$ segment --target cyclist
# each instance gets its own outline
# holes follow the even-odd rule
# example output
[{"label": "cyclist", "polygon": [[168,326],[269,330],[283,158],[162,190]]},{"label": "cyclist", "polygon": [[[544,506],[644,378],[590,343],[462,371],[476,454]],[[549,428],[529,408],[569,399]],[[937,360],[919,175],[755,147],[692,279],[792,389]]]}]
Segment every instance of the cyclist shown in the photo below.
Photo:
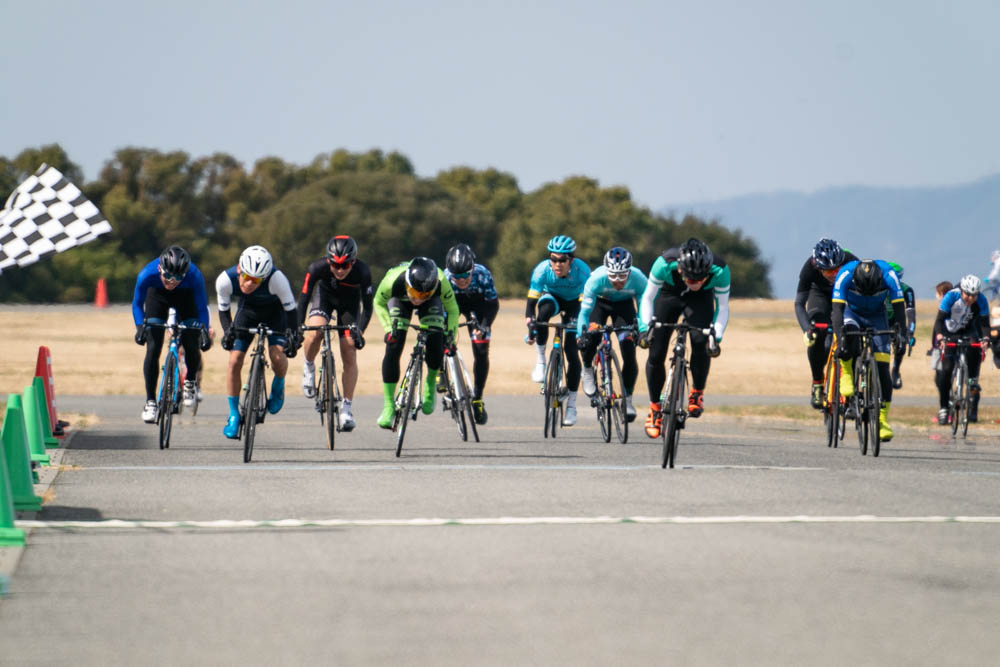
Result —
[{"label": "cyclist", "polygon": [[[842,266],[834,282],[832,301],[832,325],[838,341],[837,355],[841,360],[842,373],[840,383],[841,394],[846,398],[854,395],[853,374],[853,362],[860,352],[861,343],[857,336],[845,337],[845,332],[858,331],[863,328],[888,329],[887,302],[894,310],[894,340],[897,348],[904,347],[907,341],[902,323],[906,321],[903,293],[896,273],[888,263],[882,260],[865,259],[848,262]],[[877,365],[883,400],[879,415],[879,438],[886,443],[892,439],[893,432],[888,420],[893,388],[889,371],[890,341],[888,335],[880,335],[874,338],[874,355]]]},{"label": "cyclist", "polygon": [[[981,281],[976,275],[966,275],[961,280],[958,287],[947,292],[941,300],[933,328],[933,339],[941,349],[941,373],[936,377],[939,396],[938,424],[948,425],[948,400],[952,373],[956,359],[954,349],[944,348],[943,337],[948,336],[967,336],[980,340],[984,346],[989,344],[989,308],[987,300],[981,291]],[[978,379],[982,357],[980,351],[970,347],[965,358],[968,366],[970,403],[968,418],[971,423],[978,420],[978,406],[981,390]]]},{"label": "cyclist", "polygon": [[537,361],[531,376],[532,381],[542,383],[545,377],[545,351],[548,335],[548,327],[535,327],[535,323],[546,323],[557,313],[562,313],[562,323],[570,327],[563,332],[563,346],[567,361],[566,380],[569,393],[562,425],[573,426],[577,421],[576,399],[580,381],[581,367],[576,338],[577,319],[584,286],[591,272],[587,264],[574,255],[577,245],[573,239],[564,235],[557,235],[550,240],[547,246],[549,257],[538,264],[532,272],[526,304],[526,322],[529,332],[526,342],[536,344]]},{"label": "cyclist", "polygon": [[478,328],[470,324],[469,330],[474,360],[473,366],[474,388],[472,406],[476,424],[485,424],[488,417],[483,400],[483,392],[490,368],[489,351],[491,328],[499,309],[499,302],[492,275],[486,267],[475,262],[476,256],[467,244],[461,243],[449,249],[446,258],[446,267],[444,272],[454,292],[459,311],[468,320],[475,319],[479,324]]},{"label": "cyclist", "polygon": [[831,303],[833,282],[841,266],[846,262],[858,260],[854,254],[843,249],[834,239],[822,238],[814,247],[812,254],[805,262],[800,272],[794,305],[796,317],[802,330],[812,377],[811,404],[813,408],[822,409],[822,399],[828,344],[828,337],[832,308]]},{"label": "cyclist", "polygon": [[720,344],[729,319],[730,269],[724,260],[712,252],[704,242],[692,237],[679,247],[668,249],[653,263],[640,306],[639,328],[642,334],[640,344],[650,349],[645,370],[650,399],[650,411],[645,424],[646,433],[651,438],[659,438],[662,422],[660,396],[666,377],[665,365],[671,329],[649,327],[653,320],[675,324],[682,314],[688,324],[702,328],[712,327],[714,336],[708,337],[699,332],[692,332],[690,365],[692,385],[688,400],[688,414],[696,419],[703,413],[703,396],[712,358],[721,354]]},{"label": "cyclist", "polygon": [[[227,387],[229,414],[223,433],[228,438],[237,439],[239,431],[239,394],[241,386],[241,369],[253,336],[245,332],[236,332],[237,328],[251,329],[261,323],[276,332],[268,337],[268,351],[273,371],[271,390],[266,406],[270,414],[275,414],[283,407],[285,381],[288,365],[287,357],[294,357],[301,342],[294,296],[286,275],[274,266],[271,254],[263,246],[255,245],[247,248],[241,253],[238,263],[220,273],[215,282],[220,320],[223,331],[221,347],[230,352],[228,366]],[[230,313],[230,304],[235,294],[237,298],[237,310],[234,318]]]},{"label": "cyclist", "polygon": [[[913,288],[902,281],[903,267],[894,262],[888,262],[891,268],[895,271],[903,293],[906,317],[906,336],[911,349],[915,344],[915,294]],[[900,373],[900,367],[906,352],[906,345],[896,349],[890,373],[894,388],[899,390],[902,386],[902,381]],[[895,321],[894,315],[895,311],[887,306],[887,310],[889,317],[889,327],[894,329]]]},{"label": "cyclist", "polygon": [[991,264],[991,270],[986,279],[982,291],[987,294],[988,301],[996,299],[1000,294],[1000,249],[997,249],[992,252],[990,260]]},{"label": "cyclist", "polygon": [[[133,320],[136,326],[135,342],[140,345],[147,345],[143,368],[146,393],[146,400],[142,412],[142,420],[147,423],[155,423],[158,417],[156,395],[161,353],[163,346],[164,328],[146,329],[146,323],[164,324],[172,307],[183,325],[189,326],[200,324],[203,331],[186,330],[181,333],[181,341],[189,366],[195,368],[201,367],[201,351],[211,348],[211,339],[208,335],[209,321],[206,290],[203,276],[184,248],[174,245],[166,248],[157,259],[152,260],[138,273],[132,303]],[[185,403],[194,390],[194,380],[187,380],[184,386]]]},{"label": "cyclist", "polygon": [[384,408],[376,423],[383,428],[391,428],[395,416],[394,395],[400,372],[400,360],[407,336],[409,319],[416,310],[422,328],[446,328],[447,340],[441,332],[431,332],[427,337],[426,356],[427,373],[421,407],[424,414],[432,414],[434,407],[436,378],[442,363],[445,343],[452,346],[458,323],[459,312],[454,293],[449,282],[443,279],[444,274],[429,257],[418,256],[389,270],[380,283],[374,298],[374,311],[385,331],[386,350],[382,363],[382,375],[384,390]]},{"label": "cyclist", "polygon": [[[633,265],[633,258],[629,251],[621,247],[613,247],[604,256],[603,265],[595,269],[585,284],[582,305],[577,327],[577,340],[583,363],[582,381],[584,393],[592,397],[597,389],[593,360],[600,341],[600,335],[586,333],[601,328],[610,316],[613,326],[637,326],[637,303],[642,297],[647,285],[647,279],[644,273]],[[635,335],[621,331],[618,336],[622,359],[627,421],[634,421],[636,413],[633,403],[632,396],[638,374]],[[587,332],[583,329],[586,322]]]},{"label": "cyclist", "polygon": [[[358,259],[358,246],[351,236],[340,235],[332,238],[327,244],[325,257],[309,264],[298,299],[297,312],[298,321],[310,326],[326,325],[335,311],[338,325],[356,325],[356,331],[340,331],[339,346],[343,365],[342,380],[344,397],[340,410],[341,428],[345,431],[352,431],[356,424],[352,414],[352,401],[358,378],[357,350],[362,349],[365,343],[363,335],[373,314],[373,289],[370,270],[366,263]],[[314,398],[316,394],[314,361],[322,342],[321,332],[316,330],[305,332],[303,348],[305,360],[302,381],[303,392],[307,398]]]}]

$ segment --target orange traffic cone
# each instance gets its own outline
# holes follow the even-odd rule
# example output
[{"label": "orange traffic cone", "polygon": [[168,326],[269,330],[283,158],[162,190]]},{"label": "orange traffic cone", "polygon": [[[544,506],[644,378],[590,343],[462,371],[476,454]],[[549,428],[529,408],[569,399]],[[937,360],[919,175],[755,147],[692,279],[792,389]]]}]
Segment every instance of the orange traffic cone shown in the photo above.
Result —
[{"label": "orange traffic cone", "polygon": [[97,282],[94,306],[98,308],[104,308],[108,306],[108,300],[106,282],[105,278],[99,278]]}]

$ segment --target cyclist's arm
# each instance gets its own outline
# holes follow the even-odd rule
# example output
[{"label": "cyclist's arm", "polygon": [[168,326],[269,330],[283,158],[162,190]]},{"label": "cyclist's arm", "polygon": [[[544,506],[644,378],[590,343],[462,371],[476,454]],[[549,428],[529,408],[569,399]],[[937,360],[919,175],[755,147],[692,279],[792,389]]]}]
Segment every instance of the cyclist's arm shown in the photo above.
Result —
[{"label": "cyclist's arm", "polygon": [[912,288],[908,286],[904,289],[905,308],[908,334],[911,338],[915,332],[916,322],[915,299],[915,294]]},{"label": "cyclist's arm", "polygon": [[311,270],[307,270],[298,298],[297,305],[297,316],[299,321],[304,323],[306,320],[307,310],[315,285],[316,279]]},{"label": "cyclist's arm", "polygon": [[654,276],[651,271],[644,291],[640,300],[639,317],[639,330],[642,332],[646,331],[653,314],[653,309],[656,296],[661,287],[664,283]]},{"label": "cyclist's arm", "polygon": [[191,277],[194,283],[194,292],[196,311],[198,314],[198,318],[202,325],[207,330],[210,326],[210,318],[208,308],[208,301],[204,278],[199,269],[192,264],[187,277]]},{"label": "cyclist's arm", "polygon": [[979,312],[979,316],[977,319],[977,323],[979,330],[979,337],[984,338],[989,336],[990,330],[989,304],[984,294],[980,292],[977,297],[977,301]]},{"label": "cyclist's arm", "polygon": [[154,280],[158,280],[158,259],[149,263],[141,270],[137,276],[132,303],[132,312],[135,325],[138,326],[142,324],[145,318],[144,305],[146,294],[148,289],[155,285]]},{"label": "cyclist's arm", "polygon": [[217,278],[215,286],[216,290],[220,324],[224,334],[228,331],[232,324],[232,317],[230,311],[230,303],[233,293],[232,282],[227,271],[222,271]]},{"label": "cyclist's arm", "polygon": [[381,281],[373,299],[373,311],[386,333],[392,332],[392,324],[390,315],[387,306],[388,302],[392,295],[392,285],[398,273],[394,271],[390,271]]},{"label": "cyclist's arm", "polygon": [[443,273],[439,268],[439,277],[442,278],[441,283],[441,300],[447,315],[447,319],[446,323],[448,336],[454,337],[457,331],[460,314],[458,304],[449,280],[443,277]]},{"label": "cyclist's arm", "polygon": [[831,320],[834,332],[838,340],[843,340],[844,330],[844,319],[845,301],[839,299],[835,299],[832,301]]},{"label": "cyclist's arm", "polygon": [[286,315],[286,325],[294,330],[298,328],[298,318],[295,298],[289,281],[286,275],[280,270],[275,270],[269,282],[269,289],[272,295],[276,296],[281,303]]},{"label": "cyclist's arm", "polygon": [[946,311],[939,309],[932,330],[932,345],[937,341],[939,336],[944,336],[946,332],[946,326],[945,322],[948,317],[949,313]]},{"label": "cyclist's arm", "polygon": [[900,324],[902,327],[902,323],[906,322],[906,309],[904,300],[897,300],[892,302],[893,312],[893,321]]},{"label": "cyclist's arm", "polygon": [[358,323],[358,328],[362,333],[366,331],[372,317],[373,311],[373,307],[374,291],[372,283],[370,270],[365,264],[362,268],[362,277],[360,285],[362,309]]},{"label": "cyclist's arm", "polygon": [[807,331],[812,327],[805,307],[809,294],[809,290],[802,292],[797,292],[794,303],[794,311],[799,325],[803,332]]},{"label": "cyclist's arm", "polygon": [[722,341],[725,330],[727,328],[729,316],[729,299],[731,283],[731,274],[728,265],[724,265],[721,269],[710,281],[713,286],[716,303],[715,313],[713,321],[714,327],[715,337],[718,342]]},{"label": "cyclist's arm", "polygon": [[544,292],[545,283],[544,279],[547,261],[543,261],[534,268],[530,279],[529,288],[526,301],[525,315],[527,319],[535,319],[537,302]]},{"label": "cyclist's arm", "polygon": [[499,311],[499,300],[495,298],[488,300],[484,300],[482,304],[476,308],[476,312],[480,315],[479,321],[482,326],[491,327]]},{"label": "cyclist's arm", "polygon": [[577,336],[582,336],[589,323],[591,313],[595,304],[598,285],[600,278],[595,274],[591,274],[591,278],[588,278],[583,291],[581,308],[577,318]]}]

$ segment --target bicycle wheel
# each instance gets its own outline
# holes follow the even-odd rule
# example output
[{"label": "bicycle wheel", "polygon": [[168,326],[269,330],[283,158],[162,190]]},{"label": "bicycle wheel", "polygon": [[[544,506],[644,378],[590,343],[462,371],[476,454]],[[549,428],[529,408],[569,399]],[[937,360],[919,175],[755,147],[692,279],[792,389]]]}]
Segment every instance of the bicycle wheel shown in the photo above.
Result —
[{"label": "bicycle wheel", "polygon": [[459,384],[459,372],[457,368],[457,359],[453,356],[445,359],[445,368],[441,371],[446,373],[446,382],[448,389],[447,398],[448,408],[451,414],[452,418],[456,423],[462,441],[467,441],[468,437],[468,433],[464,411],[461,404],[463,393]]},{"label": "bicycle wheel", "polygon": [[594,369],[597,382],[597,416],[604,442],[609,443],[612,435],[611,413],[612,393],[610,373],[610,369],[605,351],[601,350],[598,354]]},{"label": "bicycle wheel", "polygon": [[881,385],[878,370],[878,364],[872,360],[868,368],[869,374],[867,382],[869,387],[868,395],[868,425],[870,446],[873,458],[879,456],[881,440],[880,429],[880,413],[882,400]]},{"label": "bicycle wheel", "polygon": [[264,395],[263,360],[256,354],[252,359],[250,375],[248,382],[244,430],[243,434],[244,440],[244,453],[243,457],[244,463],[249,463],[252,458],[256,429],[259,418],[259,412],[263,407],[265,402]]},{"label": "bicycle wheel", "polygon": [[949,403],[949,415],[952,434],[953,438],[957,436],[957,431],[963,408],[965,380],[963,376],[961,363],[956,361],[952,376],[952,386],[951,395]]},{"label": "bicycle wheel", "polygon": [[611,384],[613,401],[611,412],[617,438],[624,445],[628,439],[628,427],[626,398],[624,382],[618,358],[613,349],[608,356],[611,362],[612,374],[612,380]]},{"label": "bicycle wheel", "polygon": [[322,409],[325,414],[325,429],[330,451],[335,449],[335,440],[338,427],[338,407],[336,397],[336,382],[334,360],[332,351],[328,348],[324,351],[321,372],[321,390],[324,401]]},{"label": "bicycle wheel", "polygon": [[684,401],[684,394],[686,386],[686,370],[684,361],[677,361],[671,370],[670,388],[663,434],[663,459],[661,467],[674,467],[679,437],[679,431],[682,426],[683,414],[685,410]]},{"label": "bicycle wheel", "polygon": [[855,363],[855,371],[854,376],[855,392],[853,397],[856,417],[855,422],[859,445],[859,450],[862,455],[867,455],[868,443],[866,405],[865,398],[866,387],[864,387],[862,378],[866,376],[865,366],[867,362],[861,361]]},{"label": "bicycle wheel", "polygon": [[408,369],[400,407],[402,412],[397,433],[396,458],[400,456],[407,425],[411,418],[415,399],[416,392],[420,390],[421,373],[423,360],[421,355],[412,358]]},{"label": "bicycle wheel", "polygon": [[472,395],[466,380],[467,374],[464,367],[464,362],[459,356],[456,360],[456,376],[458,380],[458,386],[460,390],[461,401],[460,411],[463,415],[473,436],[475,442],[479,442],[478,430],[476,424],[474,411],[472,405]]},{"label": "bicycle wheel", "polygon": [[158,420],[159,424],[159,446],[161,450],[169,447],[169,442],[172,429],[173,410],[174,406],[176,359],[173,355],[168,353],[167,359],[163,369]]},{"label": "bicycle wheel", "polygon": [[839,396],[839,379],[836,370],[840,365],[832,354],[825,371],[824,384],[824,421],[827,437],[827,446],[837,448],[838,430]]},{"label": "bicycle wheel", "polygon": [[561,419],[560,409],[561,405],[562,379],[561,352],[555,347],[550,355],[545,386],[547,401],[547,413],[546,420],[547,432],[550,437],[555,438],[557,430],[560,425]]}]

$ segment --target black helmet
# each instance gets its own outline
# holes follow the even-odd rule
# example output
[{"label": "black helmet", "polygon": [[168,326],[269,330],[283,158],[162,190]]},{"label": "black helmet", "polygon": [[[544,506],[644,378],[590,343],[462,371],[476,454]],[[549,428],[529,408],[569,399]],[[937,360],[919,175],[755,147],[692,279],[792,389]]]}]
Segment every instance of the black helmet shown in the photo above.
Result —
[{"label": "black helmet", "polygon": [[713,255],[706,244],[696,238],[691,238],[680,247],[680,253],[678,261],[678,266],[685,277],[698,280],[708,276],[714,259]]},{"label": "black helmet", "polygon": [[352,263],[357,259],[358,249],[356,242],[350,236],[340,235],[332,238],[328,243],[326,248],[328,259],[335,264],[348,264]]},{"label": "black helmet", "polygon": [[834,239],[823,238],[815,245],[812,256],[814,263],[818,269],[829,271],[837,268],[844,263],[845,254],[842,248]]},{"label": "black helmet", "polygon": [[446,258],[446,268],[453,274],[463,274],[473,270],[476,258],[474,253],[468,245],[464,243],[460,243],[451,248],[448,252]]},{"label": "black helmet", "polygon": [[883,285],[883,277],[882,270],[874,260],[867,259],[858,263],[853,274],[853,285],[857,292],[868,297],[874,295],[882,289]]},{"label": "black helmet", "polygon": [[433,291],[437,288],[439,280],[437,267],[434,261],[428,257],[418,256],[411,261],[405,273],[405,280],[408,287],[414,291],[421,293],[428,293]]},{"label": "black helmet", "polygon": [[191,260],[187,251],[180,247],[175,245],[167,248],[163,251],[159,259],[159,264],[160,268],[164,273],[177,278],[179,280],[185,276],[190,266]]}]

